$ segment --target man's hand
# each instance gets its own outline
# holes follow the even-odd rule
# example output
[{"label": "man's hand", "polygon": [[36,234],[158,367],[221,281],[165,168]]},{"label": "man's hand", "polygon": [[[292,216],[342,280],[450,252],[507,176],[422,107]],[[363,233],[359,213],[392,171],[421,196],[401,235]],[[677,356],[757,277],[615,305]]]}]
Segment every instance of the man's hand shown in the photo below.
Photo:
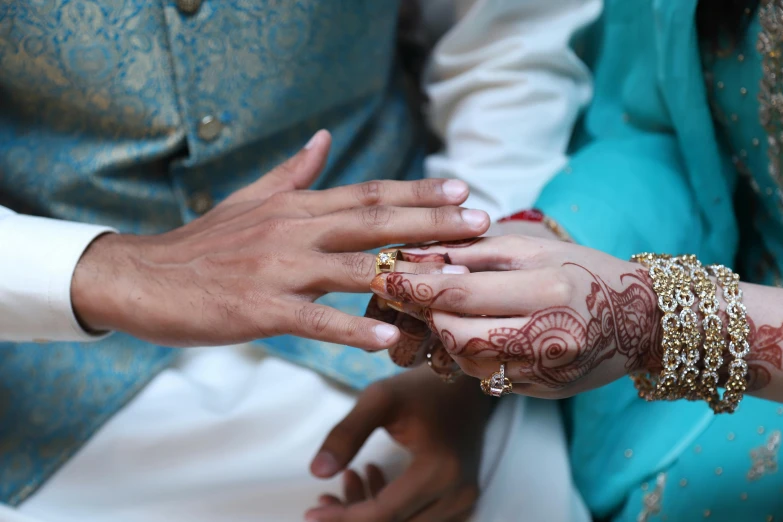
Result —
[{"label": "man's hand", "polygon": [[373,384],[361,395],[354,409],[331,431],[311,465],[311,472],[319,478],[330,478],[345,469],[375,428],[384,428],[391,437],[410,451],[413,459],[408,469],[398,478],[388,483],[375,465],[367,468],[368,497],[357,473],[351,470],[346,471],[344,479],[345,499],[327,495],[320,497],[320,506],[307,511],[306,520],[322,522],[382,522],[386,521],[435,522],[457,522],[467,520],[478,497],[477,481],[484,429],[495,403],[481,394],[472,379],[461,379],[452,385],[445,384],[425,366]]},{"label": "man's hand", "polygon": [[[485,213],[456,207],[467,199],[468,189],[461,181],[427,180],[412,182],[379,181],[321,191],[304,191],[323,169],[330,145],[330,134],[321,130],[301,152],[253,184],[237,192],[202,217],[178,229],[156,236],[104,235],[86,250],[74,273],[71,292],[75,312],[86,327],[95,331],[118,330],[161,345],[178,346],[231,344],[283,334],[288,334],[375,350],[391,347],[399,340],[399,329],[375,319],[353,317],[312,302],[328,292],[366,292],[374,275],[374,256],[362,252],[389,244],[471,237],[486,232],[490,221]],[[431,263],[421,268],[407,267],[418,273],[438,273],[442,265]]]}]

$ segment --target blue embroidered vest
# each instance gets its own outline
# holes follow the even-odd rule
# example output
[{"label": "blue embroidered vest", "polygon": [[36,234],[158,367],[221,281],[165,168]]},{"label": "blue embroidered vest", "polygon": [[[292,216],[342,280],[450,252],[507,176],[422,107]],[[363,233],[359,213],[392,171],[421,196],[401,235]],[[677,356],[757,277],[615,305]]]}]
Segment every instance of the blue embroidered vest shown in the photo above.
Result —
[{"label": "blue embroidered vest", "polygon": [[[331,159],[315,188],[359,182],[374,178],[408,179],[420,176],[421,164],[416,145],[416,130],[393,65],[397,2],[356,0],[205,0],[195,14],[182,13],[172,1],[114,0],[27,0],[0,3],[0,204],[22,213],[110,225],[124,232],[152,234],[178,227],[237,189],[248,184],[297,151],[317,129],[328,128],[334,135]],[[177,355],[175,351],[118,334],[96,344],[0,344],[0,501],[14,505],[25,499],[112,415]],[[287,337],[269,340],[263,346],[274,354],[312,368],[352,386],[361,386],[395,371],[385,355],[371,356],[358,350]],[[331,295],[325,301],[353,314],[362,314],[367,297]]]}]

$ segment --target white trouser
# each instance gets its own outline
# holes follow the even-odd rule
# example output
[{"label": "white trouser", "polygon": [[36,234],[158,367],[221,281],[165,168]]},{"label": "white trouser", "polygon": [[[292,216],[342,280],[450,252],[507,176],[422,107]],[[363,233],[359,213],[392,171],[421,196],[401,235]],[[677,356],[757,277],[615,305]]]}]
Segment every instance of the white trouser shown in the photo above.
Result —
[{"label": "white trouser", "polygon": [[[135,398],[113,418],[33,496],[16,509],[0,506],[0,521],[17,522],[187,522],[302,521],[305,508],[314,505],[320,492],[340,492],[339,479],[326,482],[313,479],[308,472],[309,463],[329,429],[351,409],[356,395],[338,387],[312,371],[261,354],[256,350],[242,346],[185,351],[177,364],[161,373]],[[485,443],[482,476],[485,492],[474,520],[482,522],[589,520],[572,489],[561,423],[554,403],[518,398],[504,401],[492,419]],[[381,430],[374,434],[357,459],[358,470],[367,462],[379,463],[391,478],[405,466],[409,457]]]}]

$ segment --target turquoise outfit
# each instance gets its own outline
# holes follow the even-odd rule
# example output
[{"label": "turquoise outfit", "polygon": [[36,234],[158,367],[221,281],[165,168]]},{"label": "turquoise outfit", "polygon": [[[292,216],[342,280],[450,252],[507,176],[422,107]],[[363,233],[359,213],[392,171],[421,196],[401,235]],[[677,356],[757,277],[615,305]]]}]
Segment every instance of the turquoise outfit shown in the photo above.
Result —
[{"label": "turquoise outfit", "polygon": [[[0,204],[21,213],[113,226],[123,232],[150,234],[170,230],[192,220],[230,193],[250,183],[298,150],[317,129],[328,128],[334,136],[330,162],[314,187],[321,188],[382,178],[413,179],[423,175],[417,132],[394,61],[397,2],[204,0],[195,15],[171,1],[115,0],[42,0],[0,3]],[[14,505],[24,500],[102,425],[176,355],[175,351],[116,334],[98,343],[0,344],[0,501]],[[345,384],[360,387],[397,371],[384,353],[373,357],[359,350],[283,336],[263,343],[270,353],[314,369]],[[363,314],[367,296],[329,295],[324,301],[349,313]]]},{"label": "turquoise outfit", "polygon": [[[543,191],[537,206],[564,226],[578,242],[624,258],[641,251],[696,254],[704,261],[744,267],[743,279],[770,285],[783,262],[781,192],[769,173],[768,134],[760,124],[758,94],[763,71],[761,57],[754,46],[761,30],[757,19],[728,56],[703,55],[694,21],[697,0],[606,0],[604,15],[593,31],[585,56],[595,73],[595,99],[574,137],[572,161]],[[779,404],[747,397],[734,415],[715,416],[704,403],[647,403],[639,399],[630,380],[625,379],[573,399],[567,406],[573,477],[592,513],[600,520],[627,521],[758,521],[783,519],[783,475],[776,468],[783,425],[783,407]],[[740,202],[748,186],[757,190]]]}]

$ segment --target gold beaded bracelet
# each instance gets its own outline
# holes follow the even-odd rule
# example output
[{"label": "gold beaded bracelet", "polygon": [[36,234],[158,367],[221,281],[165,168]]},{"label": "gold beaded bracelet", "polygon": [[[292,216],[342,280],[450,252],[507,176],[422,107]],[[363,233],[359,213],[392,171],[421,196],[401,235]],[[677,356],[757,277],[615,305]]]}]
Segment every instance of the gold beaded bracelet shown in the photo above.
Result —
[{"label": "gold beaded bracelet", "polygon": [[[648,268],[654,291],[658,297],[658,308],[664,313],[661,319],[663,360],[663,369],[658,377],[649,374],[632,376],[641,397],[647,400],[705,399],[715,413],[733,413],[743,397],[747,386],[748,367],[744,358],[751,351],[747,338],[750,332],[738,276],[725,266],[715,265],[708,267],[717,280],[718,285],[712,282],[708,272],[694,255],[675,257],[646,253],[633,256],[632,260]],[[727,303],[729,350],[734,359],[729,365],[729,373],[723,399],[718,394],[719,375],[726,343],[723,337],[723,322],[718,315],[719,303],[716,293],[719,284]],[[697,365],[700,359],[701,336],[698,316],[692,308],[696,303],[703,318],[701,323],[704,331],[704,366],[700,375]],[[684,367],[679,370],[680,362]],[[677,313],[678,305],[682,309]]]},{"label": "gold beaded bracelet", "polygon": [[672,400],[677,398],[678,371],[682,341],[680,317],[676,314],[678,304],[675,295],[676,281],[671,269],[673,263],[670,256],[646,253],[633,256],[632,260],[639,263],[648,268],[654,291],[658,297],[658,307],[664,313],[661,319],[663,356],[662,361],[663,369],[658,377],[651,374],[640,374],[632,375],[640,397],[648,401],[659,400]]},{"label": "gold beaded bracelet", "polygon": [[717,314],[720,305],[716,294],[717,288],[710,278],[707,271],[694,255],[680,257],[682,264],[688,268],[699,300],[699,309],[703,316],[702,324],[704,332],[704,364],[700,381],[700,396],[711,405],[717,403],[719,398],[717,389],[719,378],[718,372],[723,363],[723,354],[725,347],[725,342],[722,336],[723,322]]},{"label": "gold beaded bracelet", "polygon": [[751,351],[747,340],[750,330],[746,315],[746,309],[742,301],[742,291],[739,287],[740,277],[730,269],[722,265],[712,265],[708,268],[716,278],[723,290],[723,295],[727,305],[726,311],[729,317],[728,331],[730,340],[728,349],[734,359],[729,365],[729,376],[725,386],[724,396],[722,401],[711,404],[715,413],[733,413],[743,398],[747,385],[747,378],[748,366],[744,358]]},{"label": "gold beaded bracelet", "polygon": [[691,289],[692,281],[689,270],[681,262],[681,257],[673,259],[671,268],[676,277],[675,299],[682,308],[679,315],[681,326],[682,344],[680,357],[683,367],[679,375],[679,383],[680,395],[689,400],[696,400],[700,398],[697,385],[700,373],[697,365],[700,358],[701,338],[698,322],[698,317],[692,308],[696,301],[695,297]]}]

